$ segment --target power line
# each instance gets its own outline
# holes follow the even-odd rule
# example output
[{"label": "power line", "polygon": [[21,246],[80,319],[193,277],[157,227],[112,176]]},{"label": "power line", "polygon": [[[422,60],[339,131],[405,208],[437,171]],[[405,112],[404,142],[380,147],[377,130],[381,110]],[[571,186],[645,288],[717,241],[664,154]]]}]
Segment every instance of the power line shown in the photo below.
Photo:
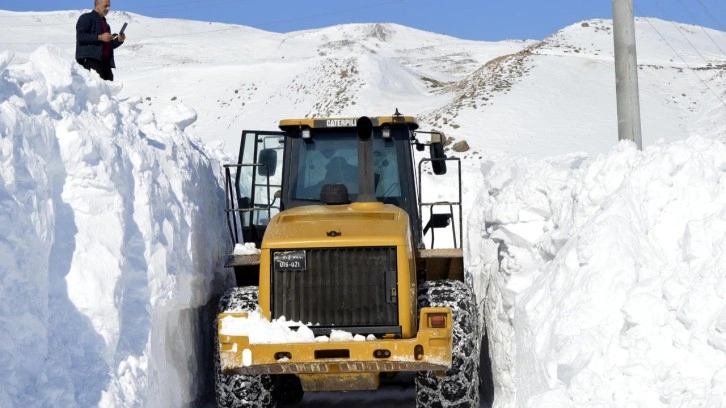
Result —
[{"label": "power line", "polygon": [[[681,5],[691,17],[696,22],[703,32],[722,54],[726,55],[726,54],[720,46],[706,30],[701,23],[683,2],[682,0],[679,1]],[[678,25],[674,23],[672,18],[668,17],[671,23],[677,31],[706,64],[710,63],[691,42]],[[665,15],[668,15],[667,11],[662,7],[659,1],[655,0],[657,5]],[[701,4],[706,10],[708,13],[708,10],[702,2]],[[666,43],[670,46],[666,40],[661,36]],[[653,27],[656,32],[660,35],[660,33]],[[683,58],[675,52],[682,60]]]},{"label": "power line", "polygon": [[[650,21],[648,18],[644,18],[646,22],[663,41],[683,63],[690,72],[692,72],[695,77],[724,105],[726,105],[726,101],[724,101],[723,97],[713,90],[709,84],[701,78],[685,59],[670,43]],[[709,63],[685,35],[677,25],[672,21],[670,22],[688,43],[699,55],[703,59],[705,63]],[[725,81],[722,77],[720,81]]]},{"label": "power line", "polygon": [[[711,36],[708,32],[698,20],[695,16],[690,10],[683,2],[683,0],[679,0],[679,2],[682,6],[695,22],[700,23],[698,24],[701,28],[701,30],[711,41],[719,50],[722,54],[726,55],[726,52],[723,51],[719,45]],[[708,9],[701,3],[701,4],[708,13]],[[685,41],[688,41],[687,37]],[[696,48],[692,46],[694,49]]]},{"label": "power line", "polygon": [[726,8],[722,8],[723,5],[718,2],[720,1],[715,1],[715,6],[720,9],[720,14],[722,15],[726,14]]},{"label": "power line", "polygon": [[177,2],[162,4],[137,7],[133,9],[138,10],[171,9],[168,11],[179,11],[190,10],[209,7],[212,6],[224,4],[227,5],[232,2],[246,2],[249,0],[241,0],[233,1],[235,0],[214,1],[210,2],[209,0],[199,0],[197,1]]},{"label": "power line", "polygon": [[[726,32],[726,28],[720,23],[710,11],[703,3],[701,0],[697,0],[697,1],[704,10],[711,18],[721,30]],[[715,3],[718,4],[718,2]]]}]

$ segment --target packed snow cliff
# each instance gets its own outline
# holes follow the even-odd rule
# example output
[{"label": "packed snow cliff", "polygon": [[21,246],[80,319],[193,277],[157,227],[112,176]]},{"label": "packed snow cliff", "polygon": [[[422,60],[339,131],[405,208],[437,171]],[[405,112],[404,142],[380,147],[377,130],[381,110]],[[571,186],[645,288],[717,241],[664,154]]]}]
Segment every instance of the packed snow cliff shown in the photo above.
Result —
[{"label": "packed snow cliff", "polygon": [[622,142],[608,153],[591,158],[575,155],[534,162],[519,158],[490,157],[481,163],[481,192],[477,199],[479,207],[470,214],[469,266],[484,292],[496,396],[495,407],[726,407],[726,147],[724,134],[719,140],[694,136],[684,141],[647,147],[641,153],[629,142]]},{"label": "packed snow cliff", "polygon": [[202,308],[222,279],[218,265],[228,241],[223,224],[223,191],[218,180],[219,164],[183,133],[183,126],[193,120],[193,111],[173,112],[162,118],[138,108],[140,100],[117,100],[120,85],[104,81],[71,61],[55,47],[40,47],[25,64],[11,65],[12,54],[0,53],[0,289],[0,406],[183,406],[202,392],[195,371],[199,362],[195,348],[204,336],[199,330]]}]

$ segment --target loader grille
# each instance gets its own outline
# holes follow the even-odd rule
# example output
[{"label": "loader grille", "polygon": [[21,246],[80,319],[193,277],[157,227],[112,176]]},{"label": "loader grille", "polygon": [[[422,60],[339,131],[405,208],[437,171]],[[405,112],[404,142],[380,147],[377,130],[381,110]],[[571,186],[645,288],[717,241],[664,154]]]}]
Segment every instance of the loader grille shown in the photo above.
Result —
[{"label": "loader grille", "polygon": [[[299,254],[305,253],[304,269],[285,269],[273,264],[271,272],[272,288],[271,310],[273,318],[285,317],[289,321],[300,321],[304,323],[350,331],[361,334],[375,333],[374,326],[398,326],[398,319],[396,247],[358,247],[354,248],[298,249]],[[275,260],[275,251],[271,255]]]}]

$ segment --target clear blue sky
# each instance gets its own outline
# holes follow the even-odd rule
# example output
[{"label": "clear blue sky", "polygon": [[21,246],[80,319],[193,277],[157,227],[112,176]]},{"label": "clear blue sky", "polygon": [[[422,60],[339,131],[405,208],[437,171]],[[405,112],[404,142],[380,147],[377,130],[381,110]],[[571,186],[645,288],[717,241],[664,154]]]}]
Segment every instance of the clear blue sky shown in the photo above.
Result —
[{"label": "clear blue sky", "polygon": [[[612,0],[354,0],[311,0],[307,1],[269,0],[111,0],[111,8],[154,17],[188,19],[239,24],[276,32],[285,32],[348,23],[392,22],[428,31],[450,35],[460,38],[491,41],[506,39],[541,39],[566,26],[590,18],[612,18]],[[722,0],[634,0],[635,15],[700,25],[726,31],[726,2]],[[48,11],[89,9],[93,7],[93,0],[0,0],[0,9],[16,11]]]}]

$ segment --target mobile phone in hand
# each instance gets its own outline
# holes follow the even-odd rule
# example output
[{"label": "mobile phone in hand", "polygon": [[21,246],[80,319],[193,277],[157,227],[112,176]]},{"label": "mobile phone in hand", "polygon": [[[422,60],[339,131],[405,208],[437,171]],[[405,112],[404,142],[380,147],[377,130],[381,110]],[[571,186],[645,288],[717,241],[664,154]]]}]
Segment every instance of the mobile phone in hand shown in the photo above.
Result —
[{"label": "mobile phone in hand", "polygon": [[127,28],[128,23],[125,22],[122,27],[119,33],[119,35],[124,33],[126,26]]}]

